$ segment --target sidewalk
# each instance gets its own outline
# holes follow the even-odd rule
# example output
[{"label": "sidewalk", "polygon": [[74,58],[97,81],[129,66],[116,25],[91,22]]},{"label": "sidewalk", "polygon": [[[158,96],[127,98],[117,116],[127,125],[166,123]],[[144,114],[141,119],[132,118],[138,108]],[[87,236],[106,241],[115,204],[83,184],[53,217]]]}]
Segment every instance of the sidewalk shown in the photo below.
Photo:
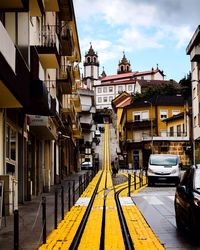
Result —
[{"label": "sidewalk", "polygon": [[[46,197],[46,201],[47,229],[47,236],[54,228],[54,213],[55,195],[54,191],[55,187],[52,187],[51,192],[47,193],[43,193],[39,196],[32,199],[32,201],[25,202],[23,205],[19,205],[18,209],[19,213],[19,249],[28,250],[36,250],[41,243],[42,245],[42,197]],[[6,217],[6,222],[4,216],[2,222],[2,226],[0,230],[0,250],[10,250],[14,249],[14,229],[13,225],[14,217],[13,215]],[[72,184],[74,180],[75,182],[76,195],[75,200],[77,200],[79,196],[79,193],[77,189],[79,185],[79,176],[83,176],[87,171],[80,171],[65,178],[61,183],[64,187],[64,213],[68,212],[68,189],[69,181],[71,184],[71,206],[73,206],[72,189]],[[61,219],[61,196],[59,191],[58,196],[58,223]],[[59,187],[60,185],[56,186]]]}]

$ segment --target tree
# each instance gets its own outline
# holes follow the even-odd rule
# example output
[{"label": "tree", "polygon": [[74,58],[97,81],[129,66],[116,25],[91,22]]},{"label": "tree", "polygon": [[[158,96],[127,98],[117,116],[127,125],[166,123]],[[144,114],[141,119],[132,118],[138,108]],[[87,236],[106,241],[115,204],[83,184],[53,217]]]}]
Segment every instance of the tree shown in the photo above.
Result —
[{"label": "tree", "polygon": [[181,89],[181,93],[185,99],[189,99],[187,98],[191,97],[192,93],[191,75],[191,72],[189,72],[189,74],[179,81],[179,82]]},{"label": "tree", "polygon": [[134,102],[136,100],[148,99],[147,100],[159,95],[175,95],[180,93],[180,89],[176,86],[172,84],[167,84],[163,85],[155,86],[150,86],[145,89],[143,93],[137,93],[133,95]]}]

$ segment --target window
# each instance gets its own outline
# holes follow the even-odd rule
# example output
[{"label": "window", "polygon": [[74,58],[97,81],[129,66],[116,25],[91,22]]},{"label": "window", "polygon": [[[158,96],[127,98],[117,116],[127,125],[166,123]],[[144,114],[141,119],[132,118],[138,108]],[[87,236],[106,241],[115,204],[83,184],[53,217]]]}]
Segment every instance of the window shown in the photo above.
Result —
[{"label": "window", "polygon": [[107,102],[107,97],[103,97],[103,102]]},{"label": "window", "polygon": [[142,111],[141,114],[141,119],[144,120],[149,120],[149,112],[147,111]]},{"label": "window", "polygon": [[123,66],[121,66],[121,71],[123,71]]},{"label": "window", "polygon": [[122,86],[118,86],[118,92],[122,92],[123,91],[123,87]]},{"label": "window", "polygon": [[181,125],[177,125],[177,136],[181,136]]},{"label": "window", "polygon": [[107,87],[103,87],[103,92],[106,93],[107,91]]},{"label": "window", "polygon": [[172,110],[172,116],[176,115],[180,113],[180,110]]},{"label": "window", "polygon": [[172,127],[174,126],[170,127],[170,131],[168,132],[170,132],[170,136],[174,136],[174,127]]},{"label": "window", "polygon": [[128,85],[128,91],[132,91],[132,85]]},{"label": "window", "polygon": [[113,99],[113,96],[109,96],[109,101],[110,103]]},{"label": "window", "polygon": [[140,121],[141,117],[141,116],[140,112],[134,112],[133,117],[134,115],[134,121]]},{"label": "window", "polygon": [[161,110],[160,113],[160,119],[162,120],[167,118],[168,116],[168,112],[165,110]]},{"label": "window", "polygon": [[133,115],[133,120],[136,121],[149,120],[149,112],[147,111],[143,111],[139,112],[134,112]]},{"label": "window", "polygon": [[16,156],[17,154],[17,134],[16,132],[11,126],[7,125],[6,128],[6,172],[9,173],[15,173]]},{"label": "window", "polygon": [[98,87],[100,88],[97,88],[98,93],[102,93],[102,88]]},{"label": "window", "polygon": [[113,87],[111,85],[109,88],[109,92],[113,92]]},{"label": "window", "polygon": [[98,97],[98,103],[102,103],[102,97]]},{"label": "window", "polygon": [[87,60],[88,63],[90,63],[90,57],[88,57]]},{"label": "window", "polygon": [[94,61],[96,64],[96,57],[94,57]]}]

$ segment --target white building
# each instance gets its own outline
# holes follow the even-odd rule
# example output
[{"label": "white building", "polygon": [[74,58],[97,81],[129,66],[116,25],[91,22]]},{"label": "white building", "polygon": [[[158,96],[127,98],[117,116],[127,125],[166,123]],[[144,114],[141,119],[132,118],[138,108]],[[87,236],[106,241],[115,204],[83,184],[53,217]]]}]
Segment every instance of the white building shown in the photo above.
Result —
[{"label": "white building", "polygon": [[192,106],[193,112],[192,110],[193,122],[193,137],[194,163],[199,163],[200,159],[200,104],[199,106],[200,100],[200,25],[199,25],[196,30],[187,47],[186,51],[188,55],[190,55],[191,66],[192,92]]},{"label": "white building", "polygon": [[96,107],[97,109],[101,109],[106,108],[111,109],[111,101],[121,93],[125,91],[130,94],[133,94],[137,92],[141,93],[141,88],[140,84],[138,80],[150,80],[148,81],[157,80],[164,80],[164,75],[162,71],[157,68],[158,69],[153,69],[149,71],[140,72],[136,71],[135,72],[131,72],[131,66],[124,54],[123,57],[119,63],[118,66],[117,75],[104,76],[99,80],[94,82],[94,87],[96,103]]},{"label": "white building", "polygon": [[159,69],[153,69],[153,67],[150,71],[138,72],[139,71],[132,72],[130,62],[126,58],[124,53],[121,60],[118,65],[117,74],[115,75],[106,76],[104,69],[100,77],[99,74],[99,62],[97,53],[93,49],[91,44],[89,51],[85,54],[84,71],[84,79],[86,84],[88,88],[94,90],[96,106],[97,109],[102,109],[106,108],[111,109],[111,101],[117,96],[124,91],[130,94],[132,93],[141,92],[141,88],[139,82],[136,80],[164,80],[164,73]]}]

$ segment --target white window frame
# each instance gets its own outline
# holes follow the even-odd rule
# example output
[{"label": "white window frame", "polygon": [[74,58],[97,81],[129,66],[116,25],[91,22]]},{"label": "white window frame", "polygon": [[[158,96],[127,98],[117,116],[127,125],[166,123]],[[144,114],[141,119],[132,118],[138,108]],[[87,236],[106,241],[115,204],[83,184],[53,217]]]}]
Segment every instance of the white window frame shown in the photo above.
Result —
[{"label": "white window frame", "polygon": [[[168,110],[160,110],[160,121],[161,120],[168,118]],[[164,115],[166,114],[163,114],[161,113],[165,113],[167,114],[165,115],[167,116],[162,118],[161,116]]]},{"label": "white window frame", "polygon": [[97,90],[98,93],[102,93],[102,88],[100,87],[98,87]]},{"label": "white window frame", "polygon": [[112,102],[113,98],[113,96],[109,96],[109,102]]},{"label": "white window frame", "polygon": [[103,89],[103,93],[107,93],[107,86],[104,86]]},{"label": "white window frame", "polygon": [[[108,101],[108,100],[107,96],[104,96],[103,99],[103,103],[107,103]],[[106,99],[106,100],[105,101],[105,99]]]},{"label": "white window frame", "polygon": [[98,97],[98,103],[102,103],[102,97]]},{"label": "white window frame", "polygon": [[128,91],[132,91],[133,90],[133,86],[132,85],[128,85]]},{"label": "white window frame", "polygon": [[113,92],[113,86],[109,86],[109,93]]}]

